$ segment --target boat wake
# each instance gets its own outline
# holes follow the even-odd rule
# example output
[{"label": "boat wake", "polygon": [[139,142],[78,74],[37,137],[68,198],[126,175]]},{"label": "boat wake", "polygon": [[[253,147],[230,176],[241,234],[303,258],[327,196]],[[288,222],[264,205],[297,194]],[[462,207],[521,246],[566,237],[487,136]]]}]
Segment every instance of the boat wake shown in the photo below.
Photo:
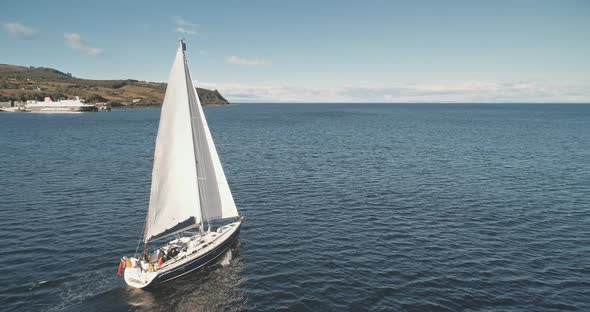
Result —
[{"label": "boat wake", "polygon": [[113,290],[112,287],[117,278],[106,272],[95,272],[93,273],[80,274],[78,278],[64,283],[61,287],[61,291],[60,295],[61,301],[58,305],[52,307],[47,311],[60,311],[67,310],[80,304],[90,299],[101,295],[102,294]]}]

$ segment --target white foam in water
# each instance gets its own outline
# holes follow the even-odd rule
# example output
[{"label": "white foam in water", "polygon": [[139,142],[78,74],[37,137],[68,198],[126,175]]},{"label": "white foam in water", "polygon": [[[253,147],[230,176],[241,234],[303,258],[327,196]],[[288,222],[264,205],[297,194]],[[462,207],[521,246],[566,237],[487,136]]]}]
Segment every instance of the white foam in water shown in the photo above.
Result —
[{"label": "white foam in water", "polygon": [[226,266],[229,265],[232,258],[232,251],[230,250],[228,250],[226,254],[224,256],[220,263],[222,266]]},{"label": "white foam in water", "polygon": [[155,303],[155,299],[152,293],[147,291],[142,290],[129,287],[124,288],[126,289],[128,295],[127,302],[130,305],[136,307],[148,306]]},{"label": "white foam in water", "polygon": [[48,282],[49,281],[44,280],[37,282],[33,283],[32,287],[28,290],[31,290],[35,288],[39,287],[44,284]]}]

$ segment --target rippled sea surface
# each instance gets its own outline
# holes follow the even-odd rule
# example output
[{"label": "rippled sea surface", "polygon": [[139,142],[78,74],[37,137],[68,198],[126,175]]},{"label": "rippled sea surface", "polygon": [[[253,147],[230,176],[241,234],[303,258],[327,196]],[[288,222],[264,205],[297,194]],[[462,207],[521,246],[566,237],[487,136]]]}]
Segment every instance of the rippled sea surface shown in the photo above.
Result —
[{"label": "rippled sea surface", "polygon": [[158,109],[117,110],[110,113],[50,114],[0,113],[0,311],[156,311],[253,310],[335,311],[346,310],[445,311],[590,311],[590,105],[377,105],[359,104],[301,105],[246,104],[205,109],[233,194],[245,221],[238,244],[214,264],[152,292],[130,289],[115,275],[120,257],[135,251],[147,209],[154,143],[159,117]]}]

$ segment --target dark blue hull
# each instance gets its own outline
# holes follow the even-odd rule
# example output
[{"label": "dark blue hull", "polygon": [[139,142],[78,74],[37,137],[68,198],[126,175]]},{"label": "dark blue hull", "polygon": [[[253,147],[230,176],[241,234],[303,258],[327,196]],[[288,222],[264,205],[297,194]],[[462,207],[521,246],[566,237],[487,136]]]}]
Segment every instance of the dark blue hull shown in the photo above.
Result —
[{"label": "dark blue hull", "polygon": [[241,228],[241,221],[238,226],[238,227],[232,235],[221,244],[214,249],[207,253],[191,261],[180,267],[174,269],[170,271],[164,273],[160,275],[149,285],[150,287],[156,284],[164,283],[189,273],[202,267],[216,259],[226,251],[236,242],[240,232]]}]

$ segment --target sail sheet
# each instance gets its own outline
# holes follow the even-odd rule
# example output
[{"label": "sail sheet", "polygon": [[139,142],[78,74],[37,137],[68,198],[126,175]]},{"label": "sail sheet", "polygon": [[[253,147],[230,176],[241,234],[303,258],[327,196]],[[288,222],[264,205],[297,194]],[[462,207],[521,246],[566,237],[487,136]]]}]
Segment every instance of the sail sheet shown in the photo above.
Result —
[{"label": "sail sheet", "polygon": [[210,221],[220,219],[238,217],[239,215],[219,158],[198,96],[187,64],[185,64],[186,68],[187,82],[187,87],[189,90],[189,101],[191,116],[193,123],[193,132],[195,139],[195,151],[197,163],[198,180],[202,214],[203,218]]},{"label": "sail sheet", "polygon": [[184,52],[181,44],[178,50],[170,74],[161,113],[155,149],[152,177],[150,200],[144,234],[144,241],[164,236],[183,230],[200,222],[201,217],[197,178],[195,150],[188,96],[193,88],[187,88]]}]

